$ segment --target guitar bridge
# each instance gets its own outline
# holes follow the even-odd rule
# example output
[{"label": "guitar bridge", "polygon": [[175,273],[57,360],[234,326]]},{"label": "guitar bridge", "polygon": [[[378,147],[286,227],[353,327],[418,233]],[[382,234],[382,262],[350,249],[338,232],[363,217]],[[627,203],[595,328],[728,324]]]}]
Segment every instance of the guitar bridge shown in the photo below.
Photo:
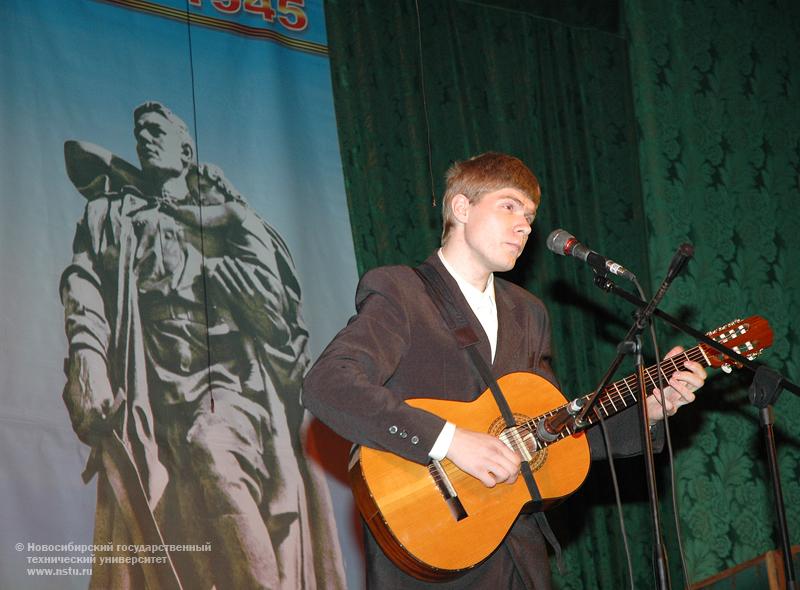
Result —
[{"label": "guitar bridge", "polygon": [[428,469],[438,489],[442,495],[453,516],[456,521],[460,521],[467,517],[468,515],[463,505],[458,497],[458,495],[450,480],[441,464],[438,460],[433,460],[428,465]]}]

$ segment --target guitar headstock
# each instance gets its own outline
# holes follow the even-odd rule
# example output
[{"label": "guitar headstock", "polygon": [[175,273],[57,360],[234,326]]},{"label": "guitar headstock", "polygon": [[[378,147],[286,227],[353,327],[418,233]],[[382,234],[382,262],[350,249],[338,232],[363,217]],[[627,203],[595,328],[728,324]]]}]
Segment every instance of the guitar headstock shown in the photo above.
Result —
[{"label": "guitar headstock", "polygon": [[[730,348],[739,354],[751,360],[755,359],[763,350],[771,346],[773,342],[773,333],[768,321],[760,316],[751,316],[742,320],[736,320],[707,333],[710,338]],[[727,372],[731,371],[733,367],[740,368],[741,364],[707,345],[701,343],[700,346],[708,358],[711,366],[722,369]]]}]

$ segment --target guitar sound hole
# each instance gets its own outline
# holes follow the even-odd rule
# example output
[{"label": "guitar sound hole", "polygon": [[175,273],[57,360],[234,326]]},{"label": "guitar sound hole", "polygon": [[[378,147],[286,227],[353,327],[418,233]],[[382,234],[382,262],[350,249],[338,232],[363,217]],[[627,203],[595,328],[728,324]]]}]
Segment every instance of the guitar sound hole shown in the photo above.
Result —
[{"label": "guitar sound hole", "polygon": [[[510,432],[515,429],[507,429],[506,424],[502,416],[498,416],[492,423],[487,431],[491,435],[499,438],[504,431],[509,431],[509,435],[501,439],[511,448],[517,451],[512,444],[518,444],[520,436],[525,447],[521,453],[524,459],[526,453],[530,457],[528,461],[530,465],[531,470],[535,472],[543,466],[547,458],[547,448],[536,450],[536,438],[532,435],[528,429],[520,426],[516,427],[519,437]],[[514,412],[513,416],[517,424],[523,424],[531,420],[528,416]]]}]

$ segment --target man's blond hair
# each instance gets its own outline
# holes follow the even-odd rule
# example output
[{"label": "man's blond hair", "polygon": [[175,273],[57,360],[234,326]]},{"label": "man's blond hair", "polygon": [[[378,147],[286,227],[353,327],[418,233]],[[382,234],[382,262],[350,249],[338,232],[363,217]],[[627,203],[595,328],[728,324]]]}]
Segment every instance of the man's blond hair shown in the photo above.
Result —
[{"label": "man's blond hair", "polygon": [[504,188],[513,188],[520,191],[531,199],[538,208],[540,201],[541,191],[538,179],[522,161],[513,156],[495,152],[487,152],[466,160],[456,162],[449,168],[445,176],[446,186],[442,204],[443,210],[443,230],[441,242],[444,245],[454,224],[451,204],[454,197],[459,194],[465,195],[471,204],[477,202],[484,194]]}]

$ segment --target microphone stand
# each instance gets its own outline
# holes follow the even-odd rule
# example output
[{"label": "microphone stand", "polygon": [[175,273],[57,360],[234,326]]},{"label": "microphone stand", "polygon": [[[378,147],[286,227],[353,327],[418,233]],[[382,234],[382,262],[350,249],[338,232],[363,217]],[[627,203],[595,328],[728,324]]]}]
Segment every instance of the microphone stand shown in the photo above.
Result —
[{"label": "microphone stand", "polygon": [[[589,426],[588,415],[596,405],[600,395],[607,387],[626,354],[633,353],[636,359],[639,401],[646,399],[645,368],[641,351],[641,342],[640,333],[648,318],[640,312],[635,322],[617,348],[617,354],[598,386],[577,413],[577,409],[571,412],[559,412],[540,422],[537,433],[544,440],[555,440],[560,432],[571,426],[574,433]],[[639,403],[641,426],[641,436],[648,488],[648,495],[654,534],[654,563],[659,590],[670,590],[670,583],[666,552],[661,526],[656,492],[654,458],[646,403]],[[603,419],[598,412],[597,417]]]},{"label": "microphone stand", "polygon": [[782,375],[762,365],[756,372],[749,390],[749,398],[752,404],[758,408],[763,437],[767,453],[768,462],[772,485],[774,502],[783,558],[783,563],[787,589],[795,590],[799,587],[795,574],[784,504],[773,428],[774,420],[773,404],[777,399],[781,390]]},{"label": "microphone stand", "polygon": [[[574,418],[569,415],[557,414],[541,423],[540,434],[556,434],[572,421],[577,431],[589,425],[587,417],[594,409],[597,401],[621,363],[626,353],[631,352],[635,354],[637,370],[642,448],[645,462],[649,502],[654,536],[654,564],[658,590],[670,590],[669,570],[661,526],[656,486],[655,466],[646,400],[647,393],[646,386],[645,365],[643,359],[640,334],[650,321],[653,314],[669,287],[692,253],[692,246],[683,243],[671,262],[666,276],[660,287],[649,303],[637,312],[635,321],[618,347],[618,353],[599,385]],[[601,273],[605,280],[609,282],[606,274]]]},{"label": "microphone stand", "polygon": [[[755,374],[749,390],[749,398],[752,404],[759,409],[759,417],[766,449],[782,555],[787,590],[800,590],[800,586],[795,574],[779,470],[773,426],[774,422],[773,406],[783,388],[800,397],[800,386],[785,379],[782,375],[760,363],[755,362],[705,335],[670,315],[655,308],[652,313],[679,330],[706,344]],[[647,303],[629,292],[621,289],[604,274],[596,274],[595,283],[599,288],[621,297],[639,307],[647,309]]]}]

